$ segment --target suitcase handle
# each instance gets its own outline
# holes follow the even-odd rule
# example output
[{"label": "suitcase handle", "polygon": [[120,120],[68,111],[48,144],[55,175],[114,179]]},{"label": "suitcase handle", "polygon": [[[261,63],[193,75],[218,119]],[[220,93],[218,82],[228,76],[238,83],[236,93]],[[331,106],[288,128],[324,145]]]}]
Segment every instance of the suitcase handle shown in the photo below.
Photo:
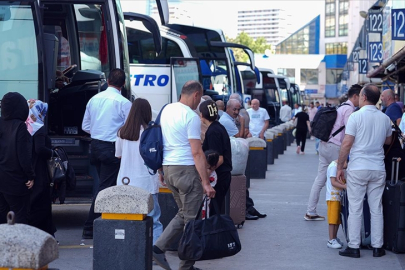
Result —
[{"label": "suitcase handle", "polygon": [[[392,160],[392,169],[391,178],[390,182],[392,186],[393,185],[397,184],[398,180],[399,170],[399,162],[401,161],[401,157],[393,157]],[[395,175],[394,173],[394,169],[396,173]]]}]

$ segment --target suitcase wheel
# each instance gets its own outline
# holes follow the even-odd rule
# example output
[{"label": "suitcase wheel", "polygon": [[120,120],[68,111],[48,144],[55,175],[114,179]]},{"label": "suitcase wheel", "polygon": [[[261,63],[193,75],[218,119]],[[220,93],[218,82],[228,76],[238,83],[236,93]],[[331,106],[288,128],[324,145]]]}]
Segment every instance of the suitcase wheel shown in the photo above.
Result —
[{"label": "suitcase wheel", "polygon": [[242,222],[240,223],[242,224],[238,224],[236,225],[237,229],[241,229],[243,226],[244,225],[244,221]]}]

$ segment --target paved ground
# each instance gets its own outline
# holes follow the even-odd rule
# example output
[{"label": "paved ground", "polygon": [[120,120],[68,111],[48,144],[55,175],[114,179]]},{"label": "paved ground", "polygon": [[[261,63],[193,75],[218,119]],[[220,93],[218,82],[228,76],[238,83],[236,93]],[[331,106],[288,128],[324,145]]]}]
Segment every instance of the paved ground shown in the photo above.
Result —
[{"label": "paved ground", "polygon": [[[344,258],[338,255],[338,251],[326,247],[328,235],[328,226],[326,221],[307,221],[303,219],[309,194],[317,169],[318,157],[314,151],[314,141],[308,141],[306,155],[296,155],[294,146],[289,146],[283,155],[276,159],[274,165],[268,165],[267,179],[252,179],[250,192],[258,210],[268,214],[267,218],[254,221],[247,221],[242,229],[238,230],[242,244],[242,251],[235,256],[216,260],[197,262],[196,266],[203,269],[236,269],[287,269],[340,269],[388,269],[393,270],[405,269],[405,254],[399,255],[389,252],[382,258],[372,258],[372,251],[361,250],[361,259]],[[80,205],[54,206],[54,214],[58,229],[56,236],[60,243],[60,258],[49,266],[63,270],[87,270],[92,269],[92,240],[81,241],[81,230],[90,205]],[[167,257],[173,269],[177,269],[179,261],[175,252],[167,252]],[[325,191],[322,190],[318,211],[322,215],[326,215]],[[341,230],[338,235],[340,239],[344,239]],[[162,269],[155,265],[153,269]]]}]

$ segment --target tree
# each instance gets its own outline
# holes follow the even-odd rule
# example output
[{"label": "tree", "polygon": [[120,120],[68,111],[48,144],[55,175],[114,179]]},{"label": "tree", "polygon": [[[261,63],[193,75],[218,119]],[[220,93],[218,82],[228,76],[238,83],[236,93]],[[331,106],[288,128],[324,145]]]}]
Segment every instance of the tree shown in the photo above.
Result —
[{"label": "tree", "polygon": [[[239,44],[244,45],[248,47],[255,53],[259,53],[264,54],[266,50],[271,50],[272,48],[271,44],[267,44],[267,41],[262,37],[259,38],[255,40],[246,33],[242,32],[235,37],[237,38],[232,38],[226,37],[226,40],[230,42]],[[239,49],[233,49],[236,60],[242,62],[247,62],[248,60],[248,56],[243,50]]]}]

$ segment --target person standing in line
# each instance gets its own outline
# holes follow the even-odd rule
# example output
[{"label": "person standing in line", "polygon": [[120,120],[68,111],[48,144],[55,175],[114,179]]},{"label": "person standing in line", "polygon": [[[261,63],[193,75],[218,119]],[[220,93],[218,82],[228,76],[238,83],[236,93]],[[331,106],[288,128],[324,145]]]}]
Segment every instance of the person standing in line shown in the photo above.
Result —
[{"label": "person standing in line", "polygon": [[[321,190],[325,185],[326,181],[326,175],[327,169],[330,163],[338,158],[341,143],[344,137],[344,128],[335,136],[330,138],[328,142],[321,142],[319,148],[319,157],[318,172],[311,189],[308,202],[307,210],[304,219],[308,221],[322,221],[326,218],[317,214],[316,208],[318,203]],[[331,134],[347,124],[348,118],[359,104],[359,94],[362,87],[356,84],[348,90],[348,101],[337,109],[337,117],[334,125],[332,129]]]},{"label": "person standing in line", "polygon": [[115,145],[115,156],[121,160],[121,163],[117,179],[117,185],[123,185],[122,180],[124,177],[128,177],[130,181],[129,185],[141,188],[152,194],[154,205],[153,210],[147,215],[153,218],[153,244],[154,244],[163,231],[163,226],[159,220],[161,213],[158,197],[159,189],[159,180],[157,175],[150,175],[147,167],[145,166],[139,150],[140,144],[140,139],[143,132],[147,127],[149,122],[152,120],[152,111],[149,103],[146,99],[138,98],[133,103],[127,119],[124,125],[119,129]]},{"label": "person standing in line", "polygon": [[[310,102],[310,105],[308,109],[308,113],[310,124],[311,124],[318,110],[314,105],[314,102]],[[312,140],[314,140],[314,136],[311,135],[310,138]]]},{"label": "person standing in line", "polygon": [[48,108],[48,104],[38,100],[33,99],[28,100],[29,114],[27,121],[26,121],[28,130],[33,138],[32,163],[35,173],[35,184],[30,195],[30,203],[28,220],[30,225],[42,230],[54,236],[56,229],[53,222],[52,215],[52,205],[50,193],[50,186],[51,180],[49,174],[48,166],[47,162],[53,155],[51,140],[47,134],[44,123]]},{"label": "person standing in line", "polygon": [[[216,192],[214,200],[217,202],[219,207],[221,208],[226,195],[229,189],[231,181],[232,159],[230,139],[226,130],[216,119],[218,109],[213,101],[205,101],[200,106],[200,113],[201,121],[205,123],[208,127],[202,147],[204,151],[212,150],[217,152],[219,155],[219,159],[215,171],[217,174],[217,183],[214,188]],[[211,208],[211,213],[215,213],[215,209]]]},{"label": "person standing in line", "polygon": [[300,105],[296,103],[294,105],[294,110],[293,108],[291,118],[294,118],[296,114],[302,111],[302,109]]},{"label": "person standing in line", "polygon": [[112,69],[108,77],[108,88],[104,91],[97,94],[90,99],[87,105],[82,124],[83,131],[89,133],[92,139],[91,144],[91,163],[95,165],[99,179],[99,185],[97,191],[94,195],[87,219],[84,225],[82,239],[93,239],[93,221],[102,215],[98,213],[94,213],[94,203],[98,193],[106,188],[116,185],[117,178],[120,167],[120,159],[115,157],[115,143],[117,136],[117,132],[124,124],[131,108],[131,102],[121,95],[121,89],[125,83],[125,74],[123,70],[119,69]]},{"label": "person standing in line", "polygon": [[247,111],[243,106],[242,100],[240,95],[236,93],[232,94],[231,94],[229,98],[230,100],[233,99],[238,101],[240,105],[240,108],[239,113],[240,117],[235,118],[235,122],[238,129],[240,130],[241,126],[241,122],[240,121],[244,120],[244,132],[241,138],[245,138],[252,137],[252,136],[249,129],[250,122],[250,118],[248,113],[247,112]]},{"label": "person standing in line", "polygon": [[283,101],[283,105],[280,109],[280,118],[279,116],[281,123],[289,122],[287,121],[291,120],[292,111],[291,107],[287,104],[287,101]]},{"label": "person standing in line", "polygon": [[221,117],[224,112],[225,106],[224,102],[221,100],[217,100],[216,103],[218,110],[218,120]]},{"label": "person standing in line", "polygon": [[[223,114],[223,115],[219,120],[219,121],[225,128],[226,129],[229,136],[232,137],[232,136],[238,138],[244,138],[245,123],[244,118],[239,114],[240,108],[241,110],[241,105],[239,101],[235,99],[230,99],[227,104],[226,106],[226,110]],[[237,118],[239,119],[240,126],[239,130],[235,123]]]},{"label": "person standing in line", "polygon": [[391,121],[399,126],[402,116],[403,113],[401,107],[395,101],[395,97],[394,93],[391,89],[387,89],[382,92],[381,97],[382,104],[384,107],[383,111],[386,115],[390,117]]},{"label": "person standing in line", "polygon": [[[211,198],[215,197],[215,190],[211,187],[207,171],[207,165],[205,156],[202,149],[200,137],[201,129],[201,122],[199,116],[194,112],[199,104],[203,93],[203,86],[197,81],[187,81],[182,89],[180,101],[175,103],[169,104],[163,109],[161,116],[161,126],[163,138],[163,175],[160,169],[159,174],[160,181],[165,181],[167,186],[171,191],[178,207],[179,211],[167,226],[153,247],[153,259],[160,266],[165,269],[171,269],[165,257],[165,252],[170,245],[174,241],[183,233],[184,227],[190,220],[195,219],[201,205],[203,193]],[[194,267],[195,261],[181,260],[179,270],[183,270],[198,269]]]},{"label": "person standing in line", "polygon": [[12,210],[15,215],[15,222],[18,223],[28,224],[28,211],[30,196],[30,190],[34,184],[34,179],[35,175],[32,166],[32,139],[25,122],[29,113],[29,109],[27,105],[27,100],[20,94],[16,92],[9,92],[2,97],[1,104],[0,131],[0,223],[7,223],[7,213]]},{"label": "person standing in line", "polygon": [[297,148],[296,153],[299,154],[304,154],[307,135],[308,131],[310,132],[311,130],[308,114],[304,111],[302,110],[296,114],[294,118],[294,120],[296,119],[297,120],[296,131],[296,138]]},{"label": "person standing in line", "polygon": [[347,170],[347,193],[349,204],[348,231],[348,237],[350,240],[346,249],[339,252],[339,255],[356,258],[360,258],[360,251],[359,247],[361,242],[360,234],[362,221],[364,197],[367,193],[368,203],[370,208],[371,224],[371,244],[373,248],[373,257],[380,257],[385,255],[385,251],[382,247],[383,243],[383,220],[382,197],[385,185],[386,174],[384,164],[384,155],[383,144],[391,144],[391,136],[392,132],[391,123],[389,117],[377,109],[375,105],[379,102],[380,92],[377,86],[372,84],[368,84],[363,87],[360,93],[359,103],[360,109],[350,116],[346,127],[344,139],[342,143],[338,161],[336,178],[342,182],[345,174],[344,168],[344,164],[350,152],[350,160]]},{"label": "person standing in line", "polygon": [[262,108],[260,108],[260,101],[257,99],[253,99],[251,102],[251,108],[247,110],[250,120],[249,126],[249,130],[253,137],[264,139],[264,134],[267,129],[269,125],[269,120],[270,118],[268,113],[266,109]]}]

